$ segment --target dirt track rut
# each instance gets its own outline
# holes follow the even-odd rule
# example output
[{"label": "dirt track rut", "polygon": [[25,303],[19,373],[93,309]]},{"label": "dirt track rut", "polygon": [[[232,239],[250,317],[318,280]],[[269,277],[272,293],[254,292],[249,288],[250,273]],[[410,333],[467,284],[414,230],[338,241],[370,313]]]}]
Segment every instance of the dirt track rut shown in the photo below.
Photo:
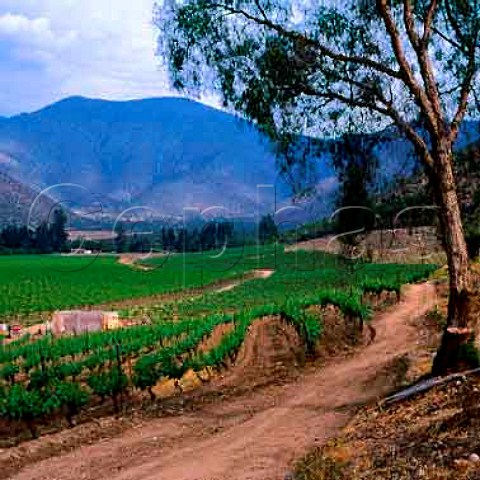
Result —
[{"label": "dirt track rut", "polygon": [[406,287],[401,302],[378,316],[373,322],[377,332],[375,342],[349,358],[332,361],[323,368],[306,371],[297,381],[281,386],[274,386],[249,393],[227,401],[219,400],[192,413],[156,420],[95,444],[81,447],[69,453],[42,461],[26,468],[13,477],[18,479],[97,480],[282,480],[293,461],[314,445],[320,445],[336,434],[352,415],[351,406],[377,398],[385,393],[386,386],[375,380],[391,361],[411,350],[415,337],[415,329],[409,321],[426,313],[435,304],[435,287],[427,283]]}]

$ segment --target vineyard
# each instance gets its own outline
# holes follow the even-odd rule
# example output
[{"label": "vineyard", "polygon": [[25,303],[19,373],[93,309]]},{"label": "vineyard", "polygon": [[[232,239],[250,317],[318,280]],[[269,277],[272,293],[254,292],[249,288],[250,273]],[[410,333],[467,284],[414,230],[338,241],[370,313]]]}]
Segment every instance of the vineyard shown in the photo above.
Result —
[{"label": "vineyard", "polygon": [[[250,249],[234,249],[218,257],[211,253],[199,254],[171,255],[157,258],[145,262],[146,269],[142,270],[119,264],[114,256],[85,257],[53,255],[17,255],[0,257],[0,315],[20,317],[38,312],[50,312],[55,310],[87,305],[103,304],[128,298],[132,299],[180,291],[186,289],[198,288],[218,281],[236,277],[256,267],[256,249]],[[264,256],[271,255],[266,248]]]},{"label": "vineyard", "polygon": [[[123,311],[122,316],[149,316],[151,324],[111,331],[91,333],[72,337],[54,338],[49,336],[33,341],[28,336],[0,348],[0,416],[6,422],[23,422],[35,437],[38,424],[47,422],[50,417],[62,414],[70,426],[82,409],[108,400],[117,413],[124,397],[133,391],[144,392],[155,400],[154,388],[160,381],[173,380],[178,388],[182,388],[181,380],[188,371],[194,374],[203,382],[213,372],[225,369],[233,363],[253,322],[267,316],[275,316],[294,327],[302,340],[307,355],[314,355],[316,345],[322,334],[323,325],[321,315],[312,313],[309,306],[333,306],[346,321],[361,325],[370,319],[372,308],[366,300],[366,294],[380,295],[384,291],[399,293],[402,285],[425,279],[436,267],[429,265],[397,265],[351,264],[332,255],[302,252],[288,253],[268,249],[260,255],[254,249],[237,262],[238,251],[228,252],[227,260],[217,261],[205,276],[212,282],[221,275],[234,275],[252,268],[272,268],[275,272],[270,278],[249,280],[228,291],[212,292],[147,307],[140,306]],[[106,265],[105,276],[112,275],[113,268],[120,268],[125,277],[138,274],[140,279],[166,272],[162,269],[140,272],[113,264],[110,259],[98,259],[94,270]],[[200,348],[220,325],[229,325],[224,335],[208,349]],[[146,291],[133,282],[129,285],[133,293]],[[163,259],[152,259],[144,263],[154,267]],[[179,286],[164,281],[156,289]],[[93,275],[86,268],[83,275]],[[105,302],[105,297],[94,297]],[[173,270],[168,270],[174,279]],[[113,284],[119,281],[112,277]]]}]

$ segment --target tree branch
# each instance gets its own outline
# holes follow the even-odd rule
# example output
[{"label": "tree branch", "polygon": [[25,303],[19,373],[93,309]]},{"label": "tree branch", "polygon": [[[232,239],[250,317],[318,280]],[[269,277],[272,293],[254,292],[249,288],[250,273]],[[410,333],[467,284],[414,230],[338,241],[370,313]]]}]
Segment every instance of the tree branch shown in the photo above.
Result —
[{"label": "tree branch", "polygon": [[[414,15],[411,0],[404,0],[404,21],[409,39],[417,56],[419,66],[426,90],[426,94],[433,108],[438,129],[443,128],[444,120],[444,116],[441,105],[440,98],[440,94],[436,83],[432,64],[429,56],[428,47],[428,41],[421,40],[415,29],[414,20]],[[430,26],[437,4],[436,0],[433,0],[430,6],[429,11],[424,23],[424,38],[429,38],[431,30]]]},{"label": "tree branch", "polygon": [[441,97],[442,96],[446,95],[450,95],[458,90],[460,90],[462,86],[462,83],[460,83],[455,86],[448,89],[440,92]]},{"label": "tree branch", "polygon": [[459,103],[457,111],[450,126],[450,138],[453,143],[458,135],[459,127],[464,118],[467,110],[469,97],[473,86],[473,82],[477,68],[476,63],[476,45],[478,37],[478,31],[472,44],[466,75],[462,84]]},{"label": "tree branch", "polygon": [[377,7],[383,19],[388,34],[390,38],[391,44],[400,67],[402,78],[420,107],[433,130],[438,134],[438,127],[435,116],[429,98],[417,82],[415,78],[412,70],[407,60],[402,46],[400,33],[392,17],[390,9],[388,4],[388,0],[377,0]]},{"label": "tree branch", "polygon": [[432,0],[428,9],[427,14],[424,21],[424,31],[422,39],[422,44],[427,45],[431,38],[432,31],[432,26],[438,4],[438,0]]},{"label": "tree branch", "polygon": [[214,9],[217,8],[224,9],[232,14],[241,15],[259,25],[261,25],[275,31],[286,38],[293,40],[299,41],[305,45],[311,46],[317,49],[320,54],[338,62],[353,64],[367,68],[370,68],[378,72],[386,75],[392,78],[402,79],[400,72],[370,58],[356,55],[349,55],[334,51],[322,43],[301,33],[287,29],[281,25],[273,22],[267,18],[259,18],[244,10],[239,9],[220,3],[212,3],[209,7]]},{"label": "tree branch", "polygon": [[416,51],[420,46],[420,38],[415,29],[414,21],[414,17],[412,7],[411,0],[403,0],[404,8],[404,22],[406,29],[410,42]]},{"label": "tree branch", "polygon": [[[456,35],[461,46],[468,45],[468,42],[461,30],[461,28],[454,16],[452,9],[451,10],[450,0],[445,0],[445,8],[446,18]],[[465,52],[465,48],[461,49]]]},{"label": "tree branch", "polygon": [[268,18],[265,11],[260,2],[262,1],[260,0],[254,0],[254,2],[257,7],[257,8],[261,14],[263,18],[264,19],[268,20]]},{"label": "tree branch", "polygon": [[404,132],[407,137],[413,144],[417,152],[428,167],[433,168],[433,159],[425,141],[416,131],[400,114],[394,107],[388,106],[381,107],[376,103],[357,99],[352,96],[348,97],[338,92],[331,91],[325,92],[321,92],[306,85],[300,85],[304,94],[331,100],[336,100],[348,106],[356,108],[362,108],[375,111],[392,119],[397,127]]},{"label": "tree branch", "polygon": [[453,39],[449,37],[444,33],[434,26],[432,26],[431,29],[433,33],[435,33],[445,41],[455,48],[464,53],[464,48],[457,42]]}]

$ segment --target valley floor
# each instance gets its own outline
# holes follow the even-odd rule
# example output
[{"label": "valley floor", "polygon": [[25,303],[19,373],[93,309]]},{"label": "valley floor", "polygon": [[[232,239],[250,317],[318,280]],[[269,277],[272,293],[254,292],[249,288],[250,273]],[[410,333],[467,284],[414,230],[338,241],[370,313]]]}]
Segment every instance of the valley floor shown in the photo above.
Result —
[{"label": "valley floor", "polygon": [[[76,429],[49,436],[0,452],[0,468],[16,479],[99,480],[103,479],[116,480],[152,479],[173,480],[281,480],[293,467],[296,460],[310,449],[324,444],[344,427],[359,406],[387,394],[394,384],[390,374],[405,355],[416,348],[417,326],[415,322],[436,305],[436,289],[432,283],[405,286],[401,301],[376,317],[373,322],[376,332],[375,341],[347,357],[330,358],[322,368],[309,366],[288,383],[268,382],[257,387],[252,384],[236,385],[235,395],[224,394],[228,382],[249,382],[241,372],[235,372],[235,367],[214,385],[208,386],[209,400],[197,403],[195,408],[181,410],[176,414],[141,422],[133,427],[110,434],[107,428],[103,435],[69,448],[63,446]],[[253,330],[250,340],[255,357],[258,349],[274,352],[279,346],[275,344],[276,335],[269,335],[269,328],[280,328],[266,320]]]}]

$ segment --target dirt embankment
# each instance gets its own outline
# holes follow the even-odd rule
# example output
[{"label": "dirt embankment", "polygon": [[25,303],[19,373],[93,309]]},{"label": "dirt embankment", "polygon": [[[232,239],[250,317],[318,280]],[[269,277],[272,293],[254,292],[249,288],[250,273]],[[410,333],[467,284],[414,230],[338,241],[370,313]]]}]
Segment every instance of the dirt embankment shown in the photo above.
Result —
[{"label": "dirt embankment", "polygon": [[409,230],[404,228],[377,230],[372,231],[367,234],[358,236],[358,245],[349,253],[345,252],[345,247],[337,236],[331,235],[297,243],[286,248],[287,251],[294,251],[298,249],[310,251],[321,251],[333,254],[345,254],[354,258],[365,258],[378,263],[429,263],[442,264],[446,261],[443,249],[437,237],[435,229],[431,227],[416,227]]},{"label": "dirt embankment", "polygon": [[[434,480],[472,480],[480,478],[480,438],[478,434],[480,427],[480,376],[477,371],[445,377],[426,391],[417,391],[416,395],[394,402],[368,406],[362,409],[336,437],[320,448],[314,449],[297,462],[295,480],[349,480],[353,478],[360,480],[380,479],[387,480],[394,478],[401,480],[421,479]],[[410,384],[430,371],[434,354],[440,342],[447,314],[448,282],[446,278],[437,284],[438,305],[417,322],[417,348],[414,354],[410,354],[406,382]],[[478,281],[478,265],[473,265],[475,280]]]},{"label": "dirt embankment", "polygon": [[[43,480],[91,479],[128,480],[137,479],[190,480],[281,480],[296,459],[312,447],[322,445],[346,424],[358,404],[378,398],[391,389],[391,377],[383,374],[387,368],[414,348],[417,331],[411,320],[428,312],[435,304],[435,287],[430,284],[407,286],[401,302],[376,317],[374,324],[377,332],[375,342],[348,357],[330,359],[323,368],[309,367],[287,384],[269,383],[254,389],[249,382],[249,376],[242,368],[263,361],[264,353],[296,344],[292,333],[286,332],[280,345],[275,344],[270,329],[277,330],[282,327],[273,320],[266,320],[252,331],[237,364],[225,378],[210,386],[209,400],[179,414],[140,423],[118,435],[75,448],[67,453],[61,446],[58,438],[43,438],[36,441],[45,446],[49,441],[52,454],[57,450],[57,456],[28,465],[30,453],[39,444],[34,442],[0,454],[0,464],[11,468],[14,456],[18,470],[22,457],[26,467],[11,478]],[[225,393],[225,384],[233,380],[238,394],[233,396]],[[297,354],[285,351],[289,363]],[[239,390],[245,381],[245,391]]]}]

